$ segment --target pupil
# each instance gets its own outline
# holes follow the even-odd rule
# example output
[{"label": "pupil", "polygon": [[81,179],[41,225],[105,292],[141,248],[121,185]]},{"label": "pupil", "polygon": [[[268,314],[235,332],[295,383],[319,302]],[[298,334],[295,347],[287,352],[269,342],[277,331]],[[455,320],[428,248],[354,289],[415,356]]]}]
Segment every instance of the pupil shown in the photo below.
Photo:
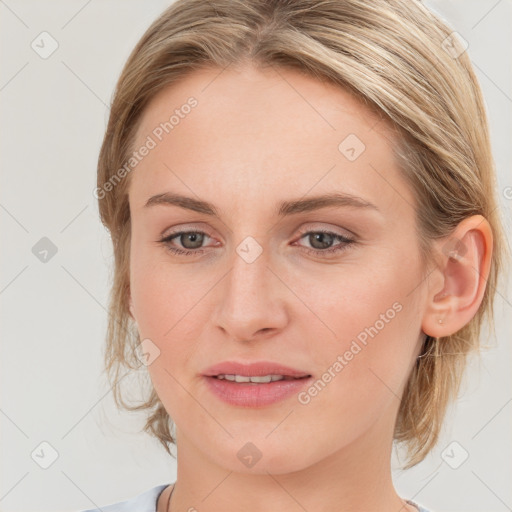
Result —
[{"label": "pupil", "polygon": [[[202,243],[202,235],[199,233],[191,232],[193,233],[188,233],[184,235],[182,235],[181,240],[182,245],[186,248],[189,249],[194,249],[200,247]],[[187,243],[189,240],[192,242],[192,246],[188,246]]]},{"label": "pupil", "polygon": [[[331,235],[327,233],[315,233],[317,234],[310,235],[310,240],[312,246],[319,249],[326,248],[332,241],[332,235]],[[327,242],[325,241],[321,241],[325,238],[323,237],[327,237]],[[320,246],[316,246],[318,240]],[[312,240],[311,238],[312,235]]]}]

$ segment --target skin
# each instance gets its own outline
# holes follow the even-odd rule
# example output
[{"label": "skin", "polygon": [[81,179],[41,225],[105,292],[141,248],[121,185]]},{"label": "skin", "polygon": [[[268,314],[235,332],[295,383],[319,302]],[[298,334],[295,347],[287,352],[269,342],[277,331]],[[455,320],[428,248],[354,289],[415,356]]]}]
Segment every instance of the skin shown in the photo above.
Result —
[{"label": "skin", "polygon": [[[446,240],[436,241],[441,263],[427,274],[420,264],[414,221],[414,196],[400,176],[391,149],[393,137],[389,126],[343,89],[306,76],[297,71],[272,68],[259,69],[249,63],[238,67],[201,69],[157,94],[145,109],[133,147],[139,148],[154,129],[193,95],[199,103],[130,173],[129,199],[132,222],[130,262],[130,308],[142,339],[149,338],[161,352],[148,367],[156,391],[176,425],[178,478],[169,510],[234,511],[283,512],[348,510],[389,512],[414,511],[394,490],[390,466],[393,428],[403,388],[426,335],[445,336],[457,331],[474,316],[482,300],[491,257],[492,235],[489,224],[481,215],[465,219],[453,234],[466,248],[462,258],[450,258],[441,250]],[[251,409],[224,404],[209,391],[201,374],[208,366],[225,360],[282,362],[320,378],[365,327],[373,325],[396,301],[403,307],[306,406],[294,396],[271,406]],[[278,202],[335,191],[356,195],[374,204],[379,210],[332,207],[279,219],[274,211]],[[173,192],[212,202],[221,214],[220,219],[171,205],[143,206],[150,196],[166,192]],[[342,251],[323,257],[314,236],[302,235],[317,229],[356,239]],[[180,236],[167,245],[205,252],[191,256],[173,255],[160,239],[176,230],[206,232],[202,244]],[[355,134],[367,147],[355,161],[349,161],[337,147],[350,134]],[[236,247],[250,235],[263,251],[251,264],[238,255]],[[247,442],[255,444],[263,457],[249,469],[236,456]],[[158,500],[158,512],[166,510],[169,486]],[[343,244],[338,238],[327,239],[327,249]]]}]

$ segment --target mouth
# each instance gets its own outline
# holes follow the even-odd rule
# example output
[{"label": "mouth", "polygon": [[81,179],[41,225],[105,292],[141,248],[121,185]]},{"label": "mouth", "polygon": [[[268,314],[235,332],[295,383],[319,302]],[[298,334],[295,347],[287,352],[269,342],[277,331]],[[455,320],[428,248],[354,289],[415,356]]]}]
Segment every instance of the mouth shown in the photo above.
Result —
[{"label": "mouth", "polygon": [[234,374],[220,374],[216,375],[212,375],[209,377],[220,380],[224,380],[240,384],[267,384],[272,382],[283,381],[292,381],[310,378],[312,375],[306,375],[298,377],[287,375],[273,374],[258,376],[254,376]]},{"label": "mouth", "polygon": [[249,364],[232,361],[227,361],[209,368],[203,374],[207,387],[214,397],[231,406],[249,408],[261,408],[277,404],[296,395],[313,382],[313,378],[311,374],[303,371],[276,363],[266,361],[254,362]]}]

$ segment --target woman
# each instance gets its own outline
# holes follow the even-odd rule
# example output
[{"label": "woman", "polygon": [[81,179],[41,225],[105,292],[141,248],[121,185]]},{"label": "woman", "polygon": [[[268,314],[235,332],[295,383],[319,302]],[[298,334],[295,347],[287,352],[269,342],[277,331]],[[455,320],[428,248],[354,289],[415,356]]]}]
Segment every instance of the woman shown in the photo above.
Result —
[{"label": "woman", "polygon": [[[483,99],[465,49],[445,24],[416,0],[286,0],[226,1],[177,0],[151,25],[131,54],[118,82],[99,159],[97,195],[101,217],[114,242],[115,266],[105,360],[118,406],[149,411],[145,430],[155,436],[172,456],[170,446],[177,446],[177,481],[172,485],[160,485],[128,501],[102,510],[200,511],[428,511],[420,503],[398,495],[391,480],[390,458],[394,440],[408,450],[407,468],[419,463],[436,444],[447,405],[456,397],[466,356],[478,347],[482,319],[491,318],[494,294],[505,250],[494,188],[494,171]],[[153,387],[146,403],[135,407],[123,401],[119,381],[124,370],[132,371],[146,365]]]}]

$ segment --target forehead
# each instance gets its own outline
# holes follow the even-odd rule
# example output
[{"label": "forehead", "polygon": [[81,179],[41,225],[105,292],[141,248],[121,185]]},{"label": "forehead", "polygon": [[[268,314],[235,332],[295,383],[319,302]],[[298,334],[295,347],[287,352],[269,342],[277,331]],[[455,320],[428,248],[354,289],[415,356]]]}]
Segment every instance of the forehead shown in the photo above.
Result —
[{"label": "forehead", "polygon": [[232,205],[237,202],[228,192],[235,190],[244,196],[245,203],[273,197],[283,199],[289,189],[292,196],[321,193],[335,189],[364,197],[385,207],[395,202],[397,194],[412,205],[412,197],[399,176],[392,146],[395,135],[388,122],[343,88],[305,75],[299,71],[272,67],[260,69],[248,65],[223,69],[209,68],[197,70],[159,92],[146,107],[139,124],[134,149],[140,147],[150,138],[155,144],[131,174],[130,201],[142,205],[143,198],[175,188],[215,202],[214,198],[229,200]]}]

